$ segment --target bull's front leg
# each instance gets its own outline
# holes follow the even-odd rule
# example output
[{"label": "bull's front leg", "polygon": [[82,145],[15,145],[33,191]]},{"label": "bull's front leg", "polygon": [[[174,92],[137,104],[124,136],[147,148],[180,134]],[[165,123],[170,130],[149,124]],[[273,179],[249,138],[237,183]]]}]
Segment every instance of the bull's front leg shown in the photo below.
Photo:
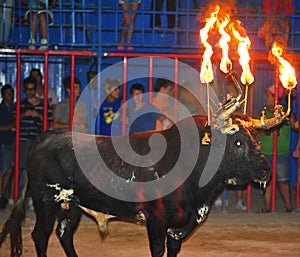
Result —
[{"label": "bull's front leg", "polygon": [[161,257],[164,255],[165,249],[166,227],[166,223],[164,218],[162,217],[157,217],[153,215],[152,215],[147,218],[147,229],[150,247],[152,257]]}]

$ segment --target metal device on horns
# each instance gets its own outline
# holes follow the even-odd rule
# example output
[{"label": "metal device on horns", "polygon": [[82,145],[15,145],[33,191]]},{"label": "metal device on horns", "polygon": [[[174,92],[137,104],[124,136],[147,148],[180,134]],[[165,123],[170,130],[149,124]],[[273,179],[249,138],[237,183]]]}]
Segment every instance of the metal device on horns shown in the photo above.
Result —
[{"label": "metal device on horns", "polygon": [[[245,102],[246,99],[240,100],[243,93],[241,88],[233,72],[231,70],[226,77],[230,78],[235,86],[238,93],[237,97],[229,99],[227,99],[226,103],[223,103],[220,109],[216,112],[215,119],[212,123],[212,126],[222,131],[222,133],[228,134],[232,134],[236,133],[239,129],[238,125],[233,123],[232,118],[233,113],[237,111]],[[289,104],[287,111],[283,113],[283,107],[280,105],[276,105],[274,109],[274,117],[267,120],[264,115],[259,119],[255,119],[247,116],[247,121],[239,118],[239,121],[243,126],[248,127],[253,127],[257,129],[269,129],[280,124],[290,115],[291,108]]]}]

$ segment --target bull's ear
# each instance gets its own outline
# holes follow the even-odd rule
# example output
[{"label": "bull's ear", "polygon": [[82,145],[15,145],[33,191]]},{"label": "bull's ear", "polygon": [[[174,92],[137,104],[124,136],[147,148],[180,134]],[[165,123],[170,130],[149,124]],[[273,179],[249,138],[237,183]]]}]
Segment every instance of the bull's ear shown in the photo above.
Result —
[{"label": "bull's ear", "polygon": [[205,132],[201,133],[200,138],[201,145],[207,146],[211,144],[211,133],[208,131],[203,131]]}]

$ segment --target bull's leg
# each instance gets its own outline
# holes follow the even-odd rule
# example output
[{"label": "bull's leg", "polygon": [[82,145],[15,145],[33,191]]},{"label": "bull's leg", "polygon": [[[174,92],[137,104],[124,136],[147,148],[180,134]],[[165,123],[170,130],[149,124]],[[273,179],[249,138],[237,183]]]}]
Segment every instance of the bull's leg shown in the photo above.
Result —
[{"label": "bull's leg", "polygon": [[67,256],[70,257],[77,257],[77,255],[75,249],[73,240],[74,236],[74,233],[77,228],[81,218],[81,213],[82,215],[81,209],[77,206],[73,204],[70,204],[68,210],[65,210],[61,209],[58,216],[58,224],[56,229],[56,233]]},{"label": "bull's leg", "polygon": [[37,202],[34,201],[34,208],[36,215],[36,222],[34,228],[32,232],[32,237],[34,241],[37,254],[38,257],[46,257],[47,255],[47,249],[49,237],[52,231],[57,213],[58,212],[58,208],[57,204],[46,202],[46,203],[41,201]]},{"label": "bull's leg", "polygon": [[182,241],[180,240],[176,240],[170,236],[168,234],[167,241],[167,257],[176,257],[179,252],[181,248]]},{"label": "bull's leg", "polygon": [[147,219],[147,227],[148,235],[152,257],[161,257],[164,255],[165,247],[166,228],[164,219],[161,217],[155,217],[155,215],[153,215],[148,218]]}]

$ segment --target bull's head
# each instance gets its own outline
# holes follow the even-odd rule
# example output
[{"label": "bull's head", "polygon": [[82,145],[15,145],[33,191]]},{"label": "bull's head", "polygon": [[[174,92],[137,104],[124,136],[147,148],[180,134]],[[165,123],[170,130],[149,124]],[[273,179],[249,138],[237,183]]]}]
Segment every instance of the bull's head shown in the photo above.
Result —
[{"label": "bull's head", "polygon": [[[223,169],[224,170],[230,170],[231,177],[226,177],[226,183],[235,185],[243,183],[251,178],[245,177],[245,174],[251,174],[253,181],[260,182],[264,188],[270,177],[270,168],[268,167],[266,159],[262,152],[255,129],[269,129],[282,123],[288,116],[290,112],[290,106],[284,114],[282,106],[278,105],[275,107],[274,118],[266,119],[264,115],[259,119],[255,119],[244,115],[238,115],[234,114],[243,104],[244,100],[240,101],[242,95],[242,91],[240,86],[232,72],[227,75],[231,78],[237,90],[238,94],[236,98],[227,99],[225,104],[221,104],[220,109],[216,111],[215,119],[211,121],[211,128],[221,132],[221,134],[227,134],[232,135],[226,147],[231,148],[225,152],[229,152],[233,155],[226,156],[223,165],[230,164],[231,166]],[[244,169],[249,171],[242,174],[236,173],[233,177],[234,170],[239,171]],[[244,162],[246,162],[253,163],[249,166]],[[233,167],[232,164],[239,165],[239,167]],[[243,137],[243,133],[248,136]],[[236,161],[240,158],[241,161]],[[199,184],[201,186],[201,180]]]}]

